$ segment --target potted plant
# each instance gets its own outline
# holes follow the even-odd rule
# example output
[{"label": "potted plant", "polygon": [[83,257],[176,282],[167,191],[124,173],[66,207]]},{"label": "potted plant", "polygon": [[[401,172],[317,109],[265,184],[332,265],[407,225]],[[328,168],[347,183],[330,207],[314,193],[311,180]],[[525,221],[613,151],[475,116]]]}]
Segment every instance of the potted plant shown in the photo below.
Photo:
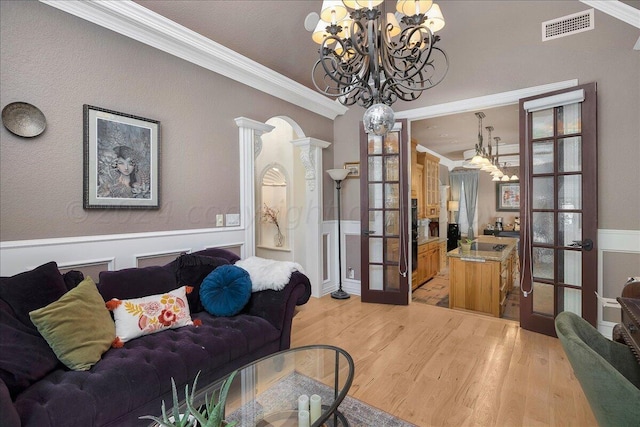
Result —
[{"label": "potted plant", "polygon": [[172,386],[173,406],[171,412],[167,414],[165,402],[162,402],[162,417],[157,417],[149,415],[140,417],[140,419],[149,419],[156,422],[159,427],[190,427],[194,426],[203,427],[232,427],[236,425],[236,422],[226,422],[224,419],[224,412],[228,391],[237,371],[234,371],[223,383],[220,390],[213,392],[210,399],[205,394],[205,404],[196,409],[193,404],[197,382],[200,372],[197,374],[192,386],[191,395],[189,392],[189,384],[185,388],[185,392],[186,408],[180,408],[175,382],[173,378],[171,380]]},{"label": "potted plant", "polygon": [[474,240],[472,239],[470,239],[466,238],[468,239],[459,240],[458,243],[463,253],[467,253],[470,252],[471,248],[471,246]]}]

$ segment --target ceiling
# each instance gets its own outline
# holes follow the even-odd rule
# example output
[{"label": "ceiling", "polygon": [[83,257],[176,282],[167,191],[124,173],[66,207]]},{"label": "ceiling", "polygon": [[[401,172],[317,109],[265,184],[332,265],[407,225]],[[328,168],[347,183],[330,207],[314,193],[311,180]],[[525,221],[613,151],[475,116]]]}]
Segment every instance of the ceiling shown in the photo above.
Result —
[{"label": "ceiling", "polygon": [[[199,1],[183,0],[175,1],[135,0],[141,5],[285,76],[315,90],[311,77],[311,69],[318,57],[318,45],[311,40],[311,35],[304,27],[305,18],[312,12],[319,13],[323,0],[277,0],[265,1],[245,0]],[[463,160],[463,151],[472,149],[477,142],[477,119],[472,112],[412,122],[412,137],[425,147],[452,161]],[[518,120],[517,105],[485,110],[484,126],[492,125],[495,129],[493,136],[501,136],[501,143],[513,144],[518,142]],[[440,4],[446,20],[449,9],[454,6],[450,3]],[[395,10],[395,0],[386,0],[387,10]],[[447,26],[439,33],[445,43]],[[213,19],[221,15],[225,19]],[[486,144],[488,135],[484,131]]]},{"label": "ceiling", "polygon": [[[245,0],[178,0],[172,1],[134,0],[139,4],[234,51],[255,61],[315,91],[311,78],[311,69],[318,57],[318,45],[311,40],[311,35],[304,27],[305,18],[312,12],[319,13],[322,0],[273,0],[267,1]],[[412,137],[425,147],[452,161],[463,160],[463,151],[472,149],[477,142],[478,122],[473,112],[469,112],[412,122]],[[493,136],[501,137],[501,144],[517,144],[519,139],[518,132],[518,105],[483,110],[486,116],[482,127],[494,126]],[[445,19],[464,12],[464,2],[441,2],[440,6]],[[447,26],[438,34],[442,37],[441,46],[446,50],[447,31],[451,28]],[[395,10],[395,0],[384,0],[388,11]],[[486,145],[488,138],[487,132],[483,130]],[[637,5],[637,1],[625,2]]]}]

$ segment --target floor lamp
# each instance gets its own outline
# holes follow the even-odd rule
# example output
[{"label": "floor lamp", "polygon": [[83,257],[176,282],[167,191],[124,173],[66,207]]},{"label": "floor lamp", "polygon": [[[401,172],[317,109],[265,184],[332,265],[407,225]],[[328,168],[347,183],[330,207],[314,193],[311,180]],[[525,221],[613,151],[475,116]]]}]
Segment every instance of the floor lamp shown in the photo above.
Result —
[{"label": "floor lamp", "polygon": [[350,298],[350,295],[342,289],[341,253],[341,204],[340,199],[341,183],[349,173],[349,170],[345,169],[331,169],[326,171],[336,183],[338,214],[338,262],[339,272],[338,276],[339,280],[339,289],[331,293],[332,298],[339,299],[346,299]]}]

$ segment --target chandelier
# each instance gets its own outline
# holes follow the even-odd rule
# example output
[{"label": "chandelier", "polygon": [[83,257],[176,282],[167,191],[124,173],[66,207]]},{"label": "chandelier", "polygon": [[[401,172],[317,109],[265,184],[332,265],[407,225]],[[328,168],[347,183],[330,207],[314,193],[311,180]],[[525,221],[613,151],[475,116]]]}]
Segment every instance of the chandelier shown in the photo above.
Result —
[{"label": "chandelier", "polygon": [[312,79],[317,90],[328,96],[335,97],[345,106],[357,104],[367,109],[363,118],[365,132],[383,136],[393,127],[394,113],[390,106],[397,100],[412,101],[418,98],[422,92],[435,86],[443,80],[448,70],[448,58],[443,50],[435,46],[440,38],[434,34],[445,26],[445,22],[439,7],[430,0],[397,0],[396,13],[385,13],[384,0],[324,0],[319,21],[311,38],[320,45],[319,58],[312,68]]},{"label": "chandelier", "polygon": [[499,157],[499,145],[500,137],[494,137],[496,151],[494,156],[492,153],[491,138],[491,134],[494,129],[492,125],[485,127],[488,133],[488,143],[486,149],[483,144],[482,121],[486,116],[483,112],[474,113],[478,119],[478,142],[475,146],[475,154],[469,162],[464,165],[464,167],[478,169],[487,172],[493,177],[492,181],[516,181],[520,179],[515,172],[510,176],[507,162],[501,167]]}]

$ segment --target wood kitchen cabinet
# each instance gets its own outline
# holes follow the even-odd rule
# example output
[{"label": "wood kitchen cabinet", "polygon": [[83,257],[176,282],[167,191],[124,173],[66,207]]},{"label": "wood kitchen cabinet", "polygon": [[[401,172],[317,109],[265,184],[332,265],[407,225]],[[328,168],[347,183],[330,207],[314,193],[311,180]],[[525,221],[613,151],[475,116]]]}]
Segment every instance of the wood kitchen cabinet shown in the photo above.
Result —
[{"label": "wood kitchen cabinet", "polygon": [[424,170],[424,207],[425,217],[430,218],[438,218],[440,214],[440,198],[439,163],[439,158],[428,153],[420,153],[424,155],[424,162],[423,166]]},{"label": "wood kitchen cabinet", "polygon": [[450,308],[464,309],[487,314],[497,317],[502,317],[505,309],[508,295],[512,290],[518,275],[518,256],[515,244],[511,243],[503,253],[479,252],[472,251],[469,255],[461,255],[449,256],[450,288]]},{"label": "wood kitchen cabinet", "polygon": [[426,243],[425,243],[418,246],[418,265],[417,270],[413,272],[416,277],[415,281],[412,280],[412,289],[415,289],[424,283],[437,275],[440,270],[440,246],[438,240]]}]

